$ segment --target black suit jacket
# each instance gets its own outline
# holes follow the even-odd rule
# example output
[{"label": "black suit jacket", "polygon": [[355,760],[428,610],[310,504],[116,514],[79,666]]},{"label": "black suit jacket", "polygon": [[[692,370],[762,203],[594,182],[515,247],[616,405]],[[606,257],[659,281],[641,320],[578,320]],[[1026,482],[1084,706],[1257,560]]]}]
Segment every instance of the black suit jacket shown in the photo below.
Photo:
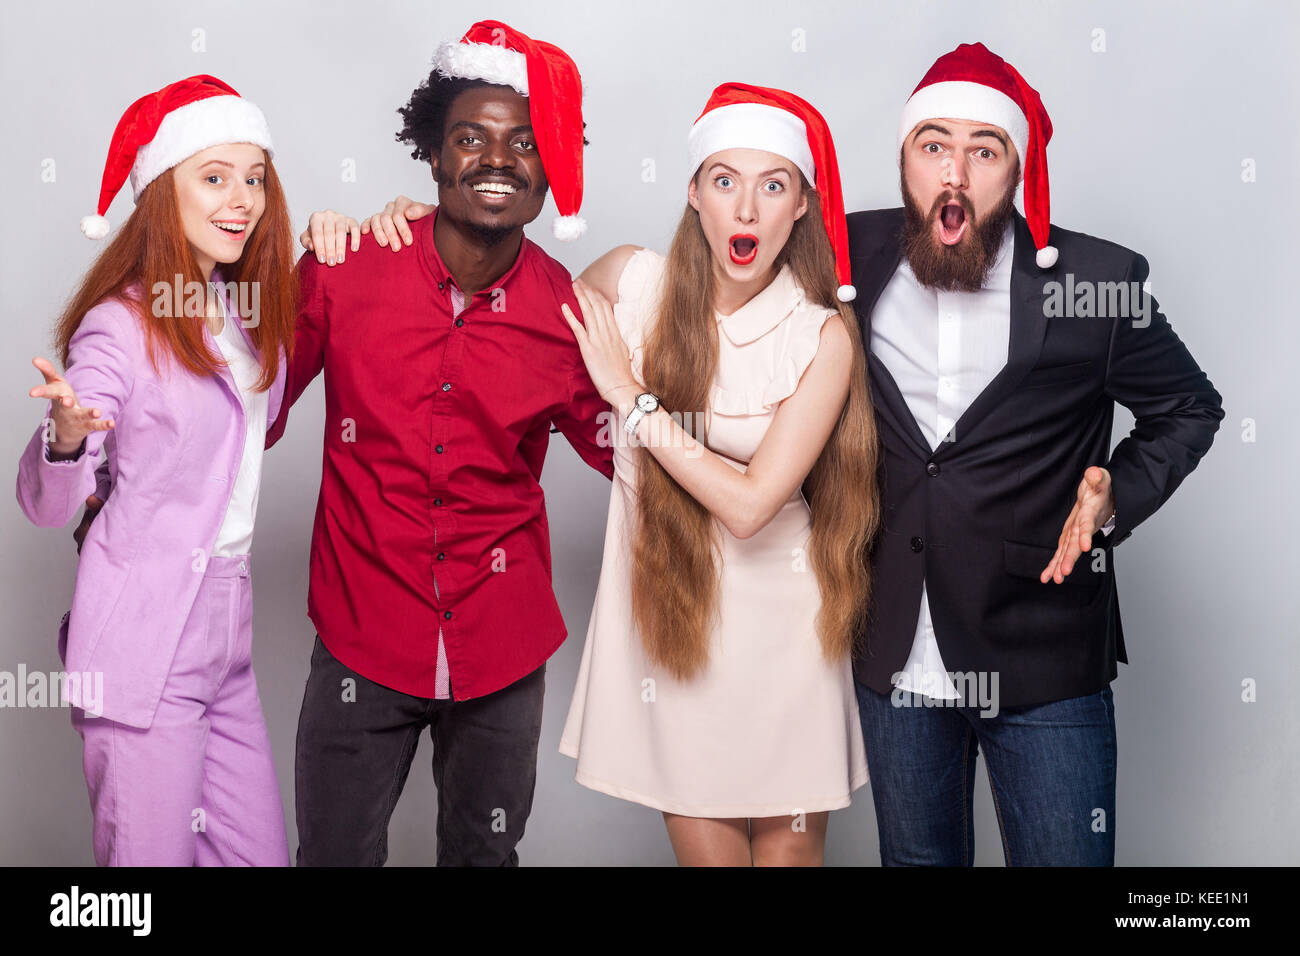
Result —
[{"label": "black suit jacket", "polygon": [[[1144,257],[1108,241],[1052,226],[1051,242],[1060,252],[1055,268],[1040,270],[1026,222],[1016,213],[1010,300],[1009,362],[959,418],[950,436],[932,452],[888,370],[870,351],[872,310],[900,261],[901,208],[850,214],[848,228],[857,314],[868,355],[868,376],[881,445],[883,529],[873,549],[873,596],[864,639],[853,663],[857,680],[885,694],[910,654],[926,580],[935,634],[946,670],[964,675],[997,673],[999,706],[1021,706],[1095,693],[1116,677],[1118,659],[1127,663],[1117,599],[1112,550],[1169,497],[1209,448],[1223,416],[1221,398],[1149,296],[1146,321],[1133,311],[1126,317],[1049,316],[1049,307],[1062,306],[1069,272],[1077,295],[1082,283],[1143,283],[1149,272]],[[1040,583],[1037,577],[1051,559],[1085,469],[1094,464],[1110,469],[1117,519],[1110,537],[1098,531],[1092,541],[1102,558],[1082,554],[1064,584]],[[1114,402],[1134,412],[1133,432],[1110,451]]]}]

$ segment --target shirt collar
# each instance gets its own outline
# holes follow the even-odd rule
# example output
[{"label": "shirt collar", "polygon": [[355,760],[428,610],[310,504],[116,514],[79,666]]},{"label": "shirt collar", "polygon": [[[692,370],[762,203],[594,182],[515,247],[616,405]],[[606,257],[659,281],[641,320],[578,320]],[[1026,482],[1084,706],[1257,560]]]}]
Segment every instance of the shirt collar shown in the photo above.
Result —
[{"label": "shirt collar", "polygon": [[725,317],[715,311],[717,322],[730,341],[738,345],[754,341],[774,329],[804,302],[804,293],[795,280],[790,266],[786,262],[772,282],[733,313]]},{"label": "shirt collar", "polygon": [[[441,290],[449,283],[460,288],[438,253],[434,239],[434,224],[440,208],[435,205],[434,212],[423,221],[422,235],[420,240],[421,250],[426,265]],[[510,267],[490,288],[504,287],[520,268],[526,256],[530,255],[531,243],[525,234],[521,242],[519,252]],[[491,291],[484,288],[479,294]]]}]

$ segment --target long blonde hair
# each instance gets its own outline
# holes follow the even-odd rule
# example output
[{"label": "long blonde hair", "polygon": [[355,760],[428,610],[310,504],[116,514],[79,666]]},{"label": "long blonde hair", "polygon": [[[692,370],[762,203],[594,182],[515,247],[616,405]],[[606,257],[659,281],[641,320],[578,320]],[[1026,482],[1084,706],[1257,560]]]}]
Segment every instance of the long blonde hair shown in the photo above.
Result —
[{"label": "long blonde hair", "polygon": [[[815,624],[826,658],[839,661],[851,653],[863,625],[870,596],[869,548],[879,526],[877,482],[877,436],[866,377],[866,358],[852,306],[838,301],[835,259],[823,223],[817,192],[803,183],[808,210],[796,222],[776,261],[776,269],[787,263],[808,300],[837,310],[851,338],[853,357],[849,394],[831,436],[803,485],[812,515],[811,560],[822,598]],[[639,451],[637,514],[632,547],[635,578],[632,601],[633,618],[649,658],[680,680],[697,675],[709,664],[708,638],[717,617],[718,561],[721,555],[719,524],[645,449]],[[662,297],[642,355],[644,384],[669,410],[689,421],[703,422],[719,356],[714,304],[715,288],[711,252],[697,211],[688,205],[679,223],[666,262]],[[694,436],[707,445],[707,430],[697,427]]]}]

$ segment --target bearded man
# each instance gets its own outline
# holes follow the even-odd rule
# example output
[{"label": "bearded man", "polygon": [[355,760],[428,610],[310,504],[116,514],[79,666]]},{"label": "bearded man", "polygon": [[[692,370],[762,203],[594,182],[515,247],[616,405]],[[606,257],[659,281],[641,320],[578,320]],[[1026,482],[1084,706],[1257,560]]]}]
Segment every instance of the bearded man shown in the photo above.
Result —
[{"label": "bearded man", "polygon": [[[978,43],[962,45],[936,62],[906,103],[898,133],[904,207],[850,214],[848,226],[858,310],[881,443],[884,526],[873,551],[873,601],[854,669],[884,865],[972,865],[974,857],[972,806],[976,755],[984,749],[1007,865],[1114,865],[1116,742],[1111,682],[1125,656],[1112,551],[1173,494],[1209,448],[1223,416],[1221,398],[1146,291],[1147,260],[1120,245],[1050,225],[1045,149],[1053,128],[1037,92],[1007,63]],[[1136,427],[1111,451],[1114,403],[1133,411]],[[1012,203],[1023,179],[1025,217]]]}]

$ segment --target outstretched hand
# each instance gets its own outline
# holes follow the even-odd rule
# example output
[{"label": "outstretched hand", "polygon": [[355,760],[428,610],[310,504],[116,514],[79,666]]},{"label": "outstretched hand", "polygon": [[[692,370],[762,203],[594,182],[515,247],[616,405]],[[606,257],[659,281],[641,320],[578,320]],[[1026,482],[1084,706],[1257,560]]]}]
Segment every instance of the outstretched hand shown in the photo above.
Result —
[{"label": "outstretched hand", "polygon": [[37,356],[31,361],[44,377],[46,384],[29,389],[29,397],[49,399],[51,403],[50,418],[54,429],[48,440],[50,452],[57,455],[70,455],[78,449],[85,437],[92,432],[109,430],[114,427],[113,419],[103,419],[101,409],[82,407],[69,383],[60,375],[49,360]]},{"label": "outstretched hand", "polygon": [[1066,575],[1070,574],[1078,557],[1090,550],[1093,534],[1116,512],[1110,474],[1106,468],[1091,465],[1086,471],[1077,491],[1077,499],[1063,526],[1055,555],[1040,575],[1040,581],[1046,584],[1050,579],[1059,585]]}]

